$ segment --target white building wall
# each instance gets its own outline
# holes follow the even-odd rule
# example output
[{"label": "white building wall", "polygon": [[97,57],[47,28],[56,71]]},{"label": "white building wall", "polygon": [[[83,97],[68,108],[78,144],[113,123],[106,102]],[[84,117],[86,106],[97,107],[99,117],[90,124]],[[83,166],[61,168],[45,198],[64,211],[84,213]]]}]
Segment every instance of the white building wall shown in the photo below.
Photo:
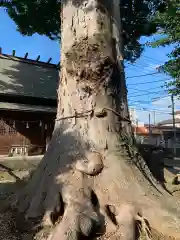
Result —
[{"label": "white building wall", "polygon": [[129,108],[129,111],[130,119],[133,125],[136,125],[137,123],[137,116],[136,109],[133,108]]},{"label": "white building wall", "polygon": [[180,119],[180,114],[176,114],[175,117],[176,119]]}]

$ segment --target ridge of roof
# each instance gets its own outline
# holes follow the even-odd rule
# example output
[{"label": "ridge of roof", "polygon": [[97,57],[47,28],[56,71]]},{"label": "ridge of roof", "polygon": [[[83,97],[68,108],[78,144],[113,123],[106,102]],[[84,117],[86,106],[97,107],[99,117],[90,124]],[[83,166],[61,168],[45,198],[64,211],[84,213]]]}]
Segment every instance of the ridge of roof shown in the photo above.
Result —
[{"label": "ridge of roof", "polygon": [[13,49],[13,53],[12,55],[8,54],[3,54],[2,52],[2,48],[0,48],[0,58],[3,58],[15,61],[17,61],[29,64],[33,64],[45,67],[54,68],[59,69],[60,62],[56,64],[52,63],[49,62],[53,59],[51,58],[49,58],[47,62],[39,61],[40,57],[40,55],[38,55],[38,57],[34,60],[35,59],[31,59],[27,58],[28,54],[27,52],[24,57],[21,57],[15,56],[14,50]]}]

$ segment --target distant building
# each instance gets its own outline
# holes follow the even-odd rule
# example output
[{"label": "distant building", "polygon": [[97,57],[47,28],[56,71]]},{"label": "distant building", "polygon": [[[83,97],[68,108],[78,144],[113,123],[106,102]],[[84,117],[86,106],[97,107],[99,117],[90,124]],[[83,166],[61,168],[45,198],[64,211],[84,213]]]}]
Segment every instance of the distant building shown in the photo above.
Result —
[{"label": "distant building", "polygon": [[[163,121],[162,121],[157,124],[157,126],[164,127],[173,127],[173,119],[168,119]],[[180,128],[180,118],[177,118],[176,116],[175,121],[175,126],[178,128]]]},{"label": "distant building", "polygon": [[[137,121],[138,118],[135,109],[131,108],[129,110],[132,123],[132,129],[134,133],[136,139],[138,143],[148,144],[159,145],[163,146],[166,148],[173,150],[175,144],[174,143],[174,137],[173,120],[172,118],[159,122],[155,125],[151,124],[151,125],[143,123],[139,121]],[[180,157],[180,111],[176,111],[178,112],[175,112],[175,116],[176,144],[176,155]]]},{"label": "distant building", "polygon": [[175,113],[175,117],[176,119],[180,119],[180,111],[176,111]]},{"label": "distant building", "polygon": [[135,108],[129,108],[129,113],[130,119],[133,125],[136,125],[137,121],[137,117],[136,110]]},{"label": "distant building", "polygon": [[25,58],[21,58],[3,54],[0,54],[0,155],[22,155],[26,154],[30,155],[37,154],[42,154],[44,153],[49,140],[51,137],[54,125],[54,120],[56,116],[56,106],[57,108],[56,92],[59,72],[58,71],[57,65],[54,64],[41,62],[37,60],[28,60],[26,54]]},{"label": "distant building", "polygon": [[[174,141],[174,133],[173,122],[173,118],[162,121],[157,124],[157,127],[160,128],[163,133],[165,142],[166,143],[166,147],[171,148],[173,148],[175,144]],[[176,149],[177,155],[179,155],[180,157],[180,111],[177,111],[175,114],[175,122],[176,140]]]}]

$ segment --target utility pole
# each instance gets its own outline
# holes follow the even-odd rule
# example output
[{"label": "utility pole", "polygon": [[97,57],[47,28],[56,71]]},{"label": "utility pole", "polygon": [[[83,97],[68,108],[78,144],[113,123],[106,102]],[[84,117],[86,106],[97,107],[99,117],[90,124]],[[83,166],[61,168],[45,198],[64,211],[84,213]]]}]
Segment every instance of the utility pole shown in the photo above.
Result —
[{"label": "utility pole", "polygon": [[154,120],[154,127],[156,123],[156,112],[154,110],[153,114]]},{"label": "utility pole", "polygon": [[148,141],[150,145],[151,143],[151,114],[149,112],[149,140]]},{"label": "utility pole", "polygon": [[176,132],[175,117],[175,105],[174,100],[174,96],[172,93],[171,97],[172,107],[172,111],[173,125],[173,148],[174,154],[176,157]]},{"label": "utility pole", "polygon": [[138,124],[138,119],[136,119],[135,124],[135,137],[137,137]]},{"label": "utility pole", "polygon": [[149,112],[149,137],[151,133],[151,114]]}]

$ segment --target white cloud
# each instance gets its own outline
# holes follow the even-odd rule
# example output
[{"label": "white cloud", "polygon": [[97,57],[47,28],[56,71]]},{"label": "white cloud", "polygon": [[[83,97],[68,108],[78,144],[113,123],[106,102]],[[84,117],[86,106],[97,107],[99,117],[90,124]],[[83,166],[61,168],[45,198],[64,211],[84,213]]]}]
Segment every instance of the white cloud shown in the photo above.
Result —
[{"label": "white cloud", "polygon": [[138,121],[141,122],[148,124],[149,122],[149,113],[150,115],[150,123],[153,124],[155,123],[156,124],[161,121],[168,119],[172,118],[171,117],[171,115],[165,112],[163,113],[164,112],[149,110],[151,111],[146,110],[142,111],[144,110],[137,110]]},{"label": "white cloud", "polygon": [[[171,96],[167,96],[159,99],[153,102],[152,103],[152,109],[150,109],[149,105],[147,108],[145,107],[141,109],[142,108],[137,108],[136,111],[136,115],[139,122],[148,123],[149,123],[149,113],[150,115],[150,120],[151,124],[152,124],[165,120],[170,119],[172,118],[171,111],[172,111],[172,107]],[[177,99],[177,97],[174,97],[175,107],[175,111],[179,110],[180,108],[180,100]]]},{"label": "white cloud", "polygon": [[[170,108],[167,107],[172,105],[172,103],[171,96],[166,96],[168,97],[164,97],[156,100],[152,102],[153,105],[161,107],[160,109],[165,110],[163,109],[170,110],[171,106]],[[175,110],[180,108],[180,100],[176,97],[174,97]]]}]

